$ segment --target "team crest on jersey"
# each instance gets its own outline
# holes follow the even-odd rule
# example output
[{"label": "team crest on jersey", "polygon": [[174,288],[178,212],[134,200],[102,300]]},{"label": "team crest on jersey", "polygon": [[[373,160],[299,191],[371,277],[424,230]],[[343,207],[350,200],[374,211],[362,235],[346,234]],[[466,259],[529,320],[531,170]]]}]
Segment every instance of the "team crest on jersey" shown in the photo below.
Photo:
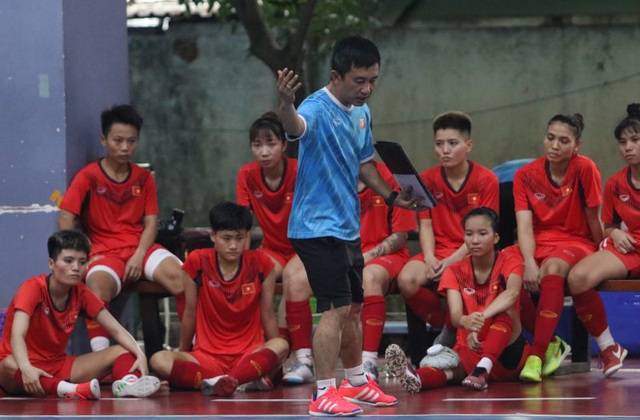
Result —
[{"label": "team crest on jersey", "polygon": [[442,199],[444,194],[442,192],[438,191],[434,193],[435,198],[439,200]]},{"label": "team crest on jersey", "polygon": [[465,287],[464,289],[463,287],[463,292],[468,295],[471,296],[473,296],[475,293],[475,289],[469,288],[470,287]]},{"label": "team crest on jersey", "polygon": [[364,129],[366,127],[366,123],[365,119],[360,119],[359,121],[359,125],[361,129]]},{"label": "team crest on jersey", "polygon": [[291,192],[289,192],[285,194],[285,203],[291,203],[293,199],[293,193]]},{"label": "team crest on jersey", "polygon": [[245,295],[252,294],[256,292],[255,285],[252,283],[248,283],[241,286],[242,294]]},{"label": "team crest on jersey", "polygon": [[498,291],[499,287],[500,286],[496,283],[497,284],[492,284],[490,288],[491,292],[493,292],[493,293]]},{"label": "team crest on jersey", "polygon": [[622,202],[626,202],[630,199],[630,195],[626,194],[621,194],[619,197],[619,198]]},{"label": "team crest on jersey", "polygon": [[373,206],[376,207],[384,206],[385,204],[383,198],[379,196],[375,196],[373,200]]},{"label": "team crest on jersey", "polygon": [[534,197],[539,200],[541,201],[545,199],[545,194],[541,193],[534,193]]},{"label": "team crest on jersey", "polygon": [[564,197],[570,195],[572,191],[572,187],[569,185],[561,187],[562,196]]},{"label": "team crest on jersey", "polygon": [[140,196],[141,194],[141,187],[137,185],[136,186],[132,186],[132,195],[135,196]]},{"label": "team crest on jersey", "polygon": [[254,191],[254,196],[259,200],[263,198],[263,193],[260,191]]},{"label": "team crest on jersey", "polygon": [[50,308],[47,306],[45,306],[44,309],[43,308],[45,314],[48,315],[50,314]]},{"label": "team crest on jersey", "polygon": [[96,193],[102,195],[106,193],[107,189],[106,187],[102,186],[98,186],[96,189]]},{"label": "team crest on jersey", "polygon": [[475,205],[479,203],[479,194],[475,193],[473,193],[467,195],[468,199],[468,204],[473,205]]}]

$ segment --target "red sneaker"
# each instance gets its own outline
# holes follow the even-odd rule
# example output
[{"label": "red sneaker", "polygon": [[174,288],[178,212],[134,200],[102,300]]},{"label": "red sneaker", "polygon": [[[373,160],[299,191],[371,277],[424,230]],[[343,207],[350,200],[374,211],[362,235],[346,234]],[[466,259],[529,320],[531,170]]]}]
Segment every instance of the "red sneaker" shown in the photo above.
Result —
[{"label": "red sneaker", "polygon": [[316,398],[315,393],[312,397],[309,407],[309,414],[313,416],[354,416],[362,413],[363,412],[362,408],[348,401],[335,387],[331,387],[320,397]]},{"label": "red sneaker", "polygon": [[92,379],[91,381],[84,383],[78,384],[74,392],[70,392],[65,395],[65,399],[72,400],[96,400],[100,399],[100,385],[98,379]]},{"label": "red sneaker", "polygon": [[375,381],[370,376],[366,384],[359,386],[352,386],[348,380],[344,379],[340,385],[338,392],[344,396],[348,400],[354,402],[367,404],[375,406],[392,406],[397,404],[397,398],[386,394],[380,389]]},{"label": "red sneaker", "polygon": [[627,355],[628,351],[617,343],[608,347],[600,353],[600,357],[603,368],[603,372],[605,377],[611,376],[619,370],[623,366],[623,362]]},{"label": "red sneaker", "polygon": [[476,390],[485,390],[488,386],[488,379],[489,375],[486,369],[478,367],[476,367],[471,374],[470,374],[462,381],[462,385],[469,388]]},{"label": "red sneaker", "polygon": [[228,375],[222,375],[212,378],[203,380],[200,385],[202,394],[209,396],[213,395],[222,396],[228,396],[233,394],[236,390],[238,386],[238,380],[232,376]]}]

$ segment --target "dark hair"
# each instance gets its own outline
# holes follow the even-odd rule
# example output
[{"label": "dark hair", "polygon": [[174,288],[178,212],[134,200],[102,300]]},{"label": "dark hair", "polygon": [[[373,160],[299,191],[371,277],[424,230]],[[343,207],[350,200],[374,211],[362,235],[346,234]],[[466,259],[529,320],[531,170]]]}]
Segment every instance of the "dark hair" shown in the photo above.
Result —
[{"label": "dark hair", "polygon": [[227,230],[232,231],[236,231],[243,230],[247,231],[251,229],[252,223],[252,216],[248,207],[245,207],[232,202],[226,201],[213,206],[210,210],[209,215],[210,226],[214,232]]},{"label": "dark hair", "polygon": [[133,106],[127,104],[115,105],[101,113],[101,127],[103,136],[107,136],[113,124],[118,123],[134,126],[140,134],[143,123],[143,119],[137,112]]},{"label": "dark hair", "polygon": [[377,46],[371,41],[365,38],[358,36],[351,36],[338,41],[334,46],[331,59],[331,69],[335,71],[342,77],[353,68],[367,68],[380,63],[381,58]]},{"label": "dark hair", "polygon": [[493,231],[496,233],[498,232],[499,218],[498,214],[492,209],[488,207],[479,207],[474,209],[473,209],[466,214],[463,219],[462,223],[464,228],[468,219],[475,216],[482,216],[489,220]]},{"label": "dark hair", "polygon": [[62,230],[56,232],[49,237],[47,243],[49,258],[55,261],[63,250],[68,249],[85,252],[88,256],[91,249],[91,243],[85,234],[79,231],[71,230]]},{"label": "dark hair", "polygon": [[471,135],[471,118],[466,114],[460,111],[448,111],[435,117],[432,124],[434,135],[439,130],[450,129],[454,129],[467,135]]},{"label": "dark hair", "polygon": [[623,131],[628,129],[636,133],[640,133],[640,103],[632,103],[627,106],[627,115],[616,127],[614,131],[615,138],[620,140]]},{"label": "dark hair", "polygon": [[285,131],[283,126],[275,112],[271,111],[264,113],[261,117],[254,121],[250,128],[249,133],[249,138],[250,142],[254,141],[258,134],[262,130],[268,130],[276,134],[276,135],[282,142],[286,142]]},{"label": "dark hair", "polygon": [[577,140],[581,140],[582,133],[584,128],[584,120],[582,115],[578,113],[572,115],[558,114],[552,117],[548,122],[547,127],[555,122],[559,122],[567,125],[571,127]]}]

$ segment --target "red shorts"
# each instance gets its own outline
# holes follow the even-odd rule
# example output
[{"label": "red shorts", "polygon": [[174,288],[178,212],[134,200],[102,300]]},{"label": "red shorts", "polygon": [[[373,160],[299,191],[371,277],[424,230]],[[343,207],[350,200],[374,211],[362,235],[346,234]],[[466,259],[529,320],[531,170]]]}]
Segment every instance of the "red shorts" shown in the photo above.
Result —
[{"label": "red shorts", "polygon": [[289,252],[280,251],[269,248],[261,245],[258,249],[266,254],[273,259],[279,263],[283,269],[288,262],[296,255],[293,249]]},{"label": "red shorts", "polygon": [[636,245],[634,252],[624,254],[618,251],[615,247],[611,238],[607,237],[601,242],[600,246],[600,250],[605,250],[610,252],[616,257],[624,264],[628,271],[627,278],[636,278],[640,277],[640,245]]},{"label": "red shorts", "polygon": [[[528,343],[526,343],[517,367],[514,369],[510,370],[504,367],[500,361],[496,361],[489,375],[489,380],[497,382],[503,382],[518,381],[520,372],[523,368],[530,353],[530,347]],[[456,344],[454,350],[459,356],[462,365],[466,374],[472,373],[482,357],[481,353],[475,352],[467,347]]]},{"label": "red shorts", "polygon": [[214,354],[201,350],[193,351],[189,353],[203,366],[205,366],[213,371],[215,376],[229,373],[232,369],[262,346],[264,344],[258,344],[243,354],[234,355],[222,354]]},{"label": "red shorts", "polygon": [[[437,248],[434,253],[435,257],[439,260],[441,260],[448,257],[454,253],[458,248],[454,249],[443,248],[439,249]],[[415,255],[408,260],[411,261],[418,261],[425,262],[424,255],[421,250],[420,252]]]},{"label": "red shorts", "polygon": [[[576,242],[568,241],[562,245],[546,246],[544,245],[536,247],[534,258],[538,266],[542,266],[546,261],[552,258],[557,258],[567,262],[570,268],[576,265],[581,260],[595,251],[595,246],[591,246],[581,242]],[[502,250],[503,253],[515,256],[522,260],[522,257],[518,245],[513,245]]]},{"label": "red shorts", "polygon": [[59,379],[65,380],[69,380],[74,362],[75,362],[76,356],[65,356],[64,358],[53,361],[48,361],[44,362],[33,361],[32,364],[35,367],[41,369],[55,377]]},{"label": "red shorts", "polygon": [[385,269],[389,275],[390,281],[396,278],[398,274],[409,259],[408,254],[399,252],[374,258],[365,264],[365,267],[372,265],[376,265],[380,266]]},{"label": "red shorts", "polygon": [[[92,255],[89,264],[87,275],[88,277],[94,271],[105,271],[112,275],[121,288],[122,279],[125,273],[126,264],[137,248],[135,247],[127,247],[113,250],[97,255]],[[143,273],[145,278],[151,282],[153,279],[152,273],[164,259],[168,257],[176,258],[180,265],[182,264],[178,258],[159,244],[153,244],[146,252],[143,262]]]}]

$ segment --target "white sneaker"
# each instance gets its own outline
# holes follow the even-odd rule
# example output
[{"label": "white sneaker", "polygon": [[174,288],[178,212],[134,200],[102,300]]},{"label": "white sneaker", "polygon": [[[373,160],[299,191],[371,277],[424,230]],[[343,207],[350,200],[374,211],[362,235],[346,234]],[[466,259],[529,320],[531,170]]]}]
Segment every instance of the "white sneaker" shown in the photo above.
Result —
[{"label": "white sneaker", "polygon": [[287,373],[283,377],[283,382],[290,385],[296,385],[313,382],[314,376],[314,371],[313,366],[296,360]]},{"label": "white sneaker", "polygon": [[452,369],[458,366],[460,361],[458,355],[451,349],[440,344],[437,344],[430,347],[427,351],[427,355],[425,355],[418,365],[421,367],[431,367],[443,370],[446,369]]},{"label": "white sneaker", "polygon": [[119,398],[128,396],[135,397],[147,397],[158,391],[160,387],[160,381],[157,377],[151,376],[143,376],[139,378],[134,375],[127,375],[119,380],[115,380],[112,385],[112,391],[114,396]]},{"label": "white sneaker", "polygon": [[419,377],[413,369],[404,352],[397,344],[390,344],[385,351],[385,358],[389,371],[393,373],[399,379],[401,384],[406,391],[410,393],[418,393],[421,389],[421,381]]},{"label": "white sneaker", "polygon": [[263,376],[253,381],[239,385],[236,390],[236,392],[264,391],[268,391],[273,389],[274,385],[271,379],[267,376]]}]

